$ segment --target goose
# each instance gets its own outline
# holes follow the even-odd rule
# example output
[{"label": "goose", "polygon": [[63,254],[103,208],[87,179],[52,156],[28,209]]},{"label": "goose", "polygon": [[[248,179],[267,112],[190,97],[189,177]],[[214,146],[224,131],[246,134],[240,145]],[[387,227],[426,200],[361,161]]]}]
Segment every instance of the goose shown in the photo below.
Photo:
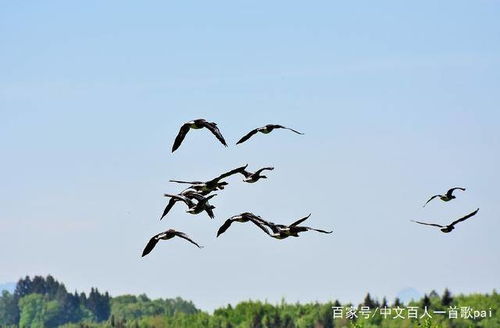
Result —
[{"label": "goose", "polygon": [[269,233],[270,236],[277,239],[283,239],[287,238],[291,236],[295,237],[299,237],[299,233],[312,230],[318,232],[328,234],[330,234],[334,231],[327,231],[319,229],[309,227],[305,226],[299,226],[299,224],[303,222],[309,218],[311,214],[298,220],[289,225],[275,224],[271,222],[267,222],[267,226],[272,230],[272,233]]},{"label": "goose", "polygon": [[268,234],[269,234],[266,227],[264,222],[260,217],[255,215],[249,212],[245,212],[240,214],[232,216],[233,217],[228,218],[225,222],[219,229],[217,233],[217,237],[218,237],[223,233],[230,227],[233,222],[241,222],[239,223],[251,222]]},{"label": "goose", "polygon": [[456,187],[448,190],[445,195],[435,195],[430,198],[423,206],[424,207],[432,200],[435,198],[439,197],[441,200],[447,202],[451,200],[456,198],[457,197],[453,195],[453,191],[458,189],[459,190],[464,191],[467,189],[460,187]]},{"label": "goose", "polygon": [[206,128],[215,135],[215,136],[223,145],[227,147],[226,141],[222,135],[215,122],[209,122],[204,119],[197,119],[185,123],[182,125],[172,147],[172,153],[179,148],[187,133],[192,129],[197,129]]},{"label": "goose", "polygon": [[[180,197],[170,197],[170,199],[161,216],[160,219],[161,220],[166,216],[173,207],[178,201],[183,201],[185,200]],[[195,190],[191,188],[189,188],[184,190],[179,194],[177,195],[182,196],[183,196],[189,199],[192,199],[200,196],[204,196],[204,194],[203,193],[199,193]],[[165,196],[167,194],[164,194],[165,197],[169,197],[170,196]]]},{"label": "goose", "polygon": [[258,132],[266,134],[268,134],[274,130],[275,129],[286,129],[294,132],[301,135],[305,134],[293,129],[280,125],[273,124],[269,124],[262,127],[257,128],[251,131],[241,138],[236,144],[239,144],[245,142]]},{"label": "goose", "polygon": [[168,230],[160,233],[152,237],[149,241],[145,247],[143,251],[142,256],[143,257],[150,253],[154,248],[160,239],[161,240],[168,240],[173,238],[176,236],[184,239],[195,245],[199,248],[203,248],[203,246],[201,246],[192,240],[190,239],[188,235],[182,232],[174,230],[175,229],[170,229]]},{"label": "goose", "polygon": [[454,225],[455,225],[460,222],[464,221],[473,216],[476,215],[479,210],[479,208],[474,211],[452,222],[451,224],[443,226],[438,224],[428,223],[412,220],[411,221],[419,224],[437,227],[444,233],[448,233],[455,229]]},{"label": "goose", "polygon": [[249,183],[254,183],[258,181],[258,180],[262,178],[266,179],[268,177],[260,174],[265,170],[274,170],[274,167],[265,167],[263,168],[262,168],[253,173],[245,170],[246,169],[241,170],[240,172],[245,178],[244,177],[243,181]]},{"label": "goose", "polygon": [[196,190],[197,192],[207,194],[215,190],[222,190],[228,183],[224,181],[219,181],[234,174],[239,173],[246,168],[248,164],[247,165],[234,169],[222,174],[214,179],[205,182],[199,181],[194,181],[172,180],[168,180],[171,182],[184,184],[188,184],[192,185],[189,188]]},{"label": "goose", "polygon": [[[183,201],[188,207],[187,213],[194,214],[198,214],[204,211],[207,212],[208,215],[212,220],[214,217],[213,209],[216,207],[208,203],[208,201],[218,194],[213,194],[207,197],[196,193],[192,193],[192,194],[188,196],[180,194],[179,195],[169,194],[164,194],[165,197],[170,197],[171,199],[167,205],[160,220],[165,216],[172,207],[171,202],[174,204],[178,201]],[[197,200],[197,204],[192,200],[193,198]]]}]

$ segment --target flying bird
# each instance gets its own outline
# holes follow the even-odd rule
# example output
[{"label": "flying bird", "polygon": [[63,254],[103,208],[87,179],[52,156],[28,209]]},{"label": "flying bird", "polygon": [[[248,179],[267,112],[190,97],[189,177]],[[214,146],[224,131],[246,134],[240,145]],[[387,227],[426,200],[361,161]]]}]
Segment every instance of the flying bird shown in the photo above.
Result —
[{"label": "flying bird", "polygon": [[241,170],[239,173],[240,173],[245,177],[243,181],[249,183],[254,183],[258,181],[258,180],[262,178],[266,179],[268,177],[260,174],[265,170],[274,170],[274,167],[265,167],[263,168],[262,168],[253,173],[245,170],[246,169]]},{"label": "flying bird", "polygon": [[289,225],[275,224],[271,222],[266,222],[268,227],[272,230],[272,233],[267,233],[272,237],[278,239],[284,239],[291,236],[298,237],[300,232],[310,231],[310,230],[326,234],[330,234],[334,231],[327,231],[319,229],[309,227],[305,226],[298,226],[303,222],[309,218],[311,214],[298,220]]},{"label": "flying bird", "polygon": [[169,229],[169,230],[160,233],[152,237],[149,241],[145,247],[143,251],[142,256],[143,257],[151,252],[159,241],[162,240],[168,240],[173,238],[176,236],[184,239],[195,245],[199,248],[203,248],[203,246],[201,246],[192,240],[184,233],[173,229]]},{"label": "flying bird", "polygon": [[464,191],[467,189],[460,187],[456,187],[448,190],[446,194],[442,195],[435,195],[430,198],[423,206],[424,207],[432,200],[435,198],[439,197],[441,200],[446,202],[456,198],[457,197],[453,195],[454,190],[459,190]]},{"label": "flying bird", "polygon": [[224,224],[220,227],[217,233],[217,237],[223,233],[230,227],[233,222],[241,222],[239,223],[251,222],[261,229],[267,234],[269,234],[266,227],[264,222],[260,217],[255,215],[249,212],[245,212],[237,215],[235,215],[226,220]]},{"label": "flying bird", "polygon": [[219,181],[234,174],[239,173],[246,168],[248,164],[247,165],[234,169],[222,174],[219,176],[211,180],[205,182],[201,181],[193,181],[171,180],[168,181],[172,182],[186,184],[192,185],[187,189],[193,189],[200,193],[205,194],[205,195],[215,190],[222,190],[228,183],[224,181]]},{"label": "flying bird", "polygon": [[[165,197],[169,197],[171,198],[164,211],[160,220],[166,215],[176,202],[181,201],[185,203],[188,207],[187,213],[194,214],[198,214],[204,211],[208,214],[210,218],[214,219],[213,209],[216,207],[208,203],[208,201],[218,194],[213,194],[207,197],[197,193],[192,193],[187,195],[180,194],[176,195],[172,194],[164,194]],[[192,200],[194,199],[198,202],[196,203]]]},{"label": "flying bird", "polygon": [[172,152],[178,149],[185,137],[188,132],[192,129],[197,129],[206,128],[215,135],[215,136],[223,145],[227,147],[226,141],[222,135],[215,122],[209,122],[204,119],[197,119],[185,123],[182,125],[172,147]]},{"label": "flying bird", "polygon": [[275,129],[286,129],[294,132],[298,134],[303,135],[304,134],[300,132],[290,128],[282,126],[282,125],[269,124],[262,127],[257,128],[251,131],[241,138],[236,144],[238,144],[242,143],[246,141],[258,132],[266,134],[268,134],[274,130]]},{"label": "flying bird", "polygon": [[419,224],[432,226],[440,228],[441,232],[448,233],[454,230],[454,225],[455,225],[460,222],[464,221],[473,216],[476,215],[479,210],[479,207],[478,209],[471,213],[461,218],[460,218],[448,225],[443,226],[438,224],[428,223],[412,220],[411,221]]}]

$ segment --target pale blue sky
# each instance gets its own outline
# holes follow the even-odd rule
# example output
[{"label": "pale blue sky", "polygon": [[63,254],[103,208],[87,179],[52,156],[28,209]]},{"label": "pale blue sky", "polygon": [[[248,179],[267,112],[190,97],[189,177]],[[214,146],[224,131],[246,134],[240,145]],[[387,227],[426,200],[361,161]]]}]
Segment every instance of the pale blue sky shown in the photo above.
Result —
[{"label": "pale blue sky", "polygon": [[[500,1],[471,1],[258,2],[242,1],[189,2],[63,1],[0,1],[0,259],[0,282],[14,281],[27,274],[52,274],[71,289],[88,290],[92,285],[117,294],[144,292],[153,297],[185,297],[204,310],[250,298],[277,302],[283,297],[290,301],[361,301],[365,293],[392,298],[408,286],[423,292],[448,288],[455,292],[487,292],[499,287],[500,175]],[[230,185],[214,199],[216,220],[186,214],[179,205],[161,223],[157,220],[166,202],[161,194],[180,190],[168,179],[206,179],[247,162],[252,169],[270,165],[276,168],[262,184],[243,184],[239,176],[228,179]],[[272,221],[286,223],[312,212],[308,225],[335,230],[333,235],[306,233],[299,238],[280,241],[268,238],[252,225],[235,225],[217,240],[214,233],[228,216],[250,210]],[[226,150],[206,131],[192,131],[176,154],[169,151],[181,123],[200,116],[216,122],[231,146]],[[183,230],[206,247],[202,251],[178,239],[163,243],[143,260],[139,255],[150,236],[168,228]],[[304,137],[283,131],[258,136],[237,148],[233,145],[246,131],[268,123],[279,123],[306,132]],[[446,223],[480,206],[479,214],[447,235],[431,228],[410,223],[410,218]],[[422,208],[428,196],[459,185],[469,189],[447,204],[436,201]]]}]

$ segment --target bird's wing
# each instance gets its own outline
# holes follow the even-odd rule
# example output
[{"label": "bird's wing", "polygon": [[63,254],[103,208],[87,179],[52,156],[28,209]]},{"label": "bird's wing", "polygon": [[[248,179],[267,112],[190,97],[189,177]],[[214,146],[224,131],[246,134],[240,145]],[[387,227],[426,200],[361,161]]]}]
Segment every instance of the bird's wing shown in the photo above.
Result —
[{"label": "bird's wing", "polygon": [[479,210],[479,208],[477,209],[471,213],[470,213],[463,217],[458,219],[450,224],[452,226],[460,222],[464,221],[469,218],[475,215],[476,215]]},{"label": "bird's wing", "polygon": [[452,188],[447,191],[446,195],[449,199],[452,196],[453,192],[453,191],[458,189],[459,190],[465,191],[467,189],[460,187],[454,187],[456,188]]},{"label": "bird's wing", "polygon": [[173,152],[177,149],[178,149],[185,137],[188,132],[189,132],[190,128],[190,124],[186,123],[187,124],[182,125],[177,136],[176,137],[174,143],[172,147],[172,152]]},{"label": "bird's wing", "polygon": [[213,182],[217,182],[220,180],[230,176],[234,174],[241,173],[245,170],[248,165],[247,163],[246,165],[242,166],[224,173],[210,181]]},{"label": "bird's wing", "polygon": [[412,220],[411,221],[413,222],[424,225],[433,226],[441,228],[446,227],[438,224],[427,223],[413,220]]},{"label": "bird's wing", "polygon": [[432,200],[435,198],[441,196],[439,195],[435,195],[431,197],[423,206],[424,207]]},{"label": "bird's wing", "polygon": [[178,201],[182,201],[189,207],[191,207],[195,205],[193,201],[190,199],[184,196],[180,195],[168,194],[164,194],[165,197],[169,197]]},{"label": "bird's wing", "polygon": [[303,133],[298,131],[291,128],[286,127],[282,126],[281,127],[280,125],[276,127],[280,128],[287,129],[298,134],[303,135],[305,134]]},{"label": "bird's wing", "polygon": [[210,130],[223,145],[227,147],[226,141],[225,140],[217,126],[217,124],[213,122],[205,122],[207,121],[203,122],[203,126]]},{"label": "bird's wing", "polygon": [[267,234],[269,234],[269,232],[262,221],[257,218],[253,217],[250,217],[250,221],[253,223]]},{"label": "bird's wing", "polygon": [[188,235],[186,235],[186,234],[182,232],[177,231],[175,232],[176,236],[177,236],[186,240],[195,245],[199,248],[203,248],[203,246],[201,246],[188,237]]},{"label": "bird's wing", "polygon": [[179,183],[186,184],[196,185],[197,184],[203,184],[203,182],[199,181],[190,181],[174,180],[169,180],[169,182]]},{"label": "bird's wing", "polygon": [[151,238],[145,247],[143,251],[142,256],[143,257],[151,252],[154,248],[158,242],[157,235],[155,235],[155,236]]},{"label": "bird's wing", "polygon": [[262,171],[267,170],[274,170],[274,167],[265,167],[263,168],[262,168],[256,171],[255,174],[259,175]]},{"label": "bird's wing", "polygon": [[238,144],[242,143],[246,141],[258,132],[258,128],[257,128],[253,130],[248,133],[239,140],[236,144]]},{"label": "bird's wing", "polygon": [[229,217],[219,229],[217,233],[217,237],[223,233],[230,227],[233,222],[234,221],[230,218]]},{"label": "bird's wing", "polygon": [[299,225],[299,224],[303,222],[309,218],[311,214],[309,214],[309,215],[300,219],[296,221],[291,224],[290,223],[290,227]]},{"label": "bird's wing", "polygon": [[211,219],[214,219],[215,217],[212,207],[208,206],[206,208],[205,206],[205,211]]},{"label": "bird's wing", "polygon": [[175,204],[177,200],[174,198],[170,198],[170,199],[161,216],[160,219],[161,220],[166,216]]},{"label": "bird's wing", "polygon": [[304,227],[308,229],[306,230],[311,230],[316,231],[321,233],[330,234],[334,232],[332,231],[327,231],[319,229],[308,227]]}]

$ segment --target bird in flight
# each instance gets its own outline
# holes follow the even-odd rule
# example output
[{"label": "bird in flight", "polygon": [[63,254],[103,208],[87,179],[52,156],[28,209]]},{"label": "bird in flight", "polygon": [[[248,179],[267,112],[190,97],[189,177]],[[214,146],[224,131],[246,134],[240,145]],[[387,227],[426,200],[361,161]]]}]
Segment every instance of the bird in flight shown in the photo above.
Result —
[{"label": "bird in flight", "polygon": [[228,183],[224,181],[219,181],[234,174],[239,173],[246,168],[247,165],[241,167],[234,169],[222,174],[214,179],[205,182],[199,181],[193,181],[171,180],[168,181],[172,182],[186,184],[192,185],[188,188],[198,191],[197,192],[205,195],[215,190],[222,190]]},{"label": "bird in flight", "polygon": [[289,225],[276,224],[269,222],[264,221],[268,227],[272,230],[272,233],[267,233],[272,237],[278,239],[284,239],[291,236],[295,237],[299,237],[299,233],[312,230],[318,232],[328,234],[330,234],[334,231],[327,231],[319,229],[309,227],[305,226],[300,226],[300,224],[309,218],[311,214],[298,220]]},{"label": "bird in flight", "polygon": [[447,202],[451,200],[456,198],[457,197],[453,195],[454,190],[459,190],[464,191],[467,189],[460,187],[454,187],[456,188],[452,188],[447,191],[446,194],[442,195],[435,195],[430,198],[423,206],[424,207],[432,200],[435,198],[439,197],[441,200]]},{"label": "bird in flight", "polygon": [[245,169],[242,170],[238,173],[241,173],[245,178],[244,177],[243,181],[249,183],[254,183],[258,181],[258,180],[262,178],[266,179],[268,177],[264,175],[261,175],[262,172],[266,170],[274,170],[274,167],[265,167],[263,168],[262,168],[253,173],[245,170]]},{"label": "bird in flight", "polygon": [[188,235],[182,232],[174,230],[175,229],[170,229],[168,230],[160,233],[152,237],[149,241],[145,247],[143,251],[142,256],[143,257],[150,253],[154,248],[158,242],[158,241],[163,240],[168,240],[173,238],[176,236],[184,239],[195,245],[199,248],[203,248],[203,246],[201,246],[192,240],[190,239]]},{"label": "bird in flight", "polygon": [[204,119],[197,119],[185,123],[182,125],[172,147],[172,152],[178,149],[185,137],[188,132],[192,129],[197,129],[206,128],[215,135],[215,136],[223,145],[227,147],[226,141],[222,135],[215,122],[209,122]]},{"label": "bird in flight", "polygon": [[448,233],[454,230],[454,226],[458,223],[464,221],[473,216],[476,215],[479,210],[479,208],[473,212],[452,222],[451,224],[443,226],[438,224],[428,223],[412,220],[411,221],[419,224],[437,227],[440,228],[441,232]]},{"label": "bird in flight", "polygon": [[238,144],[242,143],[246,141],[258,132],[266,134],[268,134],[274,130],[275,129],[286,129],[294,132],[298,134],[303,135],[304,134],[300,132],[290,128],[282,126],[282,125],[269,124],[262,127],[257,128],[251,131],[241,138],[236,144]]},{"label": "bird in flight", "polygon": [[258,216],[257,216],[252,213],[248,212],[246,212],[236,215],[235,215],[226,220],[224,224],[220,227],[217,233],[217,237],[223,233],[230,227],[233,222],[241,222],[239,223],[251,222],[268,234],[269,234],[265,225],[264,221]]},{"label": "bird in flight", "polygon": [[[180,194],[176,195],[172,194],[164,194],[165,197],[170,197],[170,200],[161,217],[160,220],[166,215],[176,202],[183,201],[188,207],[187,213],[194,214],[198,214],[204,211],[207,213],[209,217],[213,219],[214,215],[213,210],[216,207],[208,203],[208,201],[218,194],[213,194],[207,197],[197,193],[191,193],[187,195]],[[193,199],[197,200],[196,204]]]}]

